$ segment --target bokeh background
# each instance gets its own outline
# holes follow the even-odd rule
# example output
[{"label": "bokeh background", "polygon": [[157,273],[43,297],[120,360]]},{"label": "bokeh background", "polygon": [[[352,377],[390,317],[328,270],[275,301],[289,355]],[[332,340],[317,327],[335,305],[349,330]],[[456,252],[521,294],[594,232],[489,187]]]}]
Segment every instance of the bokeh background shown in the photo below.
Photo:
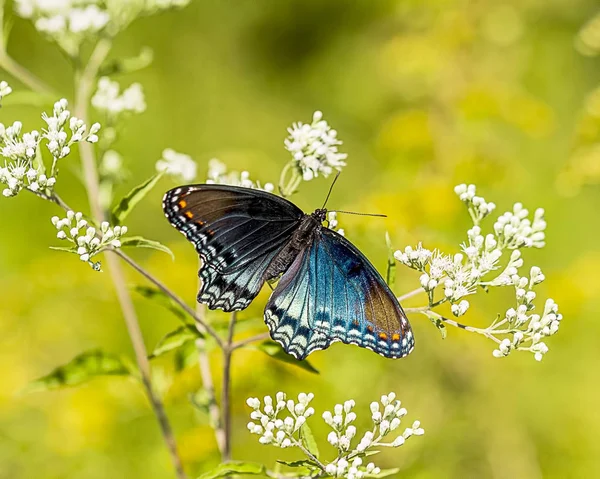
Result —
[{"label": "bokeh background", "polygon": [[[247,396],[314,391],[317,411],[352,397],[363,425],[369,423],[368,404],[384,392],[395,391],[409,410],[409,420],[420,419],[426,434],[378,457],[378,466],[402,468],[398,478],[600,478],[600,407],[599,236],[600,177],[598,103],[593,94],[600,81],[600,59],[595,57],[600,27],[586,26],[599,11],[593,0],[476,0],[327,0],[201,0],[184,9],[137,21],[117,39],[113,55],[131,56],[147,45],[155,51],[155,63],[145,70],[118,78],[124,87],[137,80],[143,84],[149,109],[126,122],[117,145],[131,174],[121,193],[150,175],[165,146],[192,155],[204,176],[208,158],[216,157],[262,181],[275,181],[289,156],[282,146],[287,127],[294,121],[308,121],[317,108],[338,131],[350,158],[330,202],[331,207],[388,214],[387,220],[350,216],[339,217],[347,235],[384,271],[386,229],[397,248],[418,242],[453,253],[464,239],[469,217],[453,193],[454,184],[474,182],[487,200],[497,202],[499,213],[521,200],[528,208],[545,207],[548,224],[546,249],[525,251],[526,265],[539,265],[547,276],[537,295],[556,299],[565,318],[558,334],[547,341],[550,351],[540,364],[527,352],[500,360],[492,357],[492,342],[456,329],[444,340],[425,317],[411,318],[418,347],[407,359],[391,362],[359,348],[339,344],[310,356],[319,376],[275,361],[258,351],[242,350],[233,358],[234,458],[272,463],[277,459],[300,458],[293,453],[262,446],[247,431]],[[94,272],[75,258],[47,248],[57,242],[50,217],[59,212],[51,205],[25,194],[0,203],[0,478],[172,478],[171,466],[154,418],[141,389],[129,379],[101,378],[77,388],[31,394],[21,393],[26,384],[91,347],[133,356],[109,276]],[[206,417],[191,408],[187,396],[202,384],[196,366],[174,374],[172,356],[155,363],[184,462],[192,476],[218,463],[213,436]],[[167,243],[176,253],[175,263],[162,253],[134,252],[136,259],[192,303],[196,287],[196,259],[192,247],[166,223],[160,208],[161,193],[174,184],[165,179],[127,221],[131,231]],[[55,47],[42,39],[29,22],[17,19],[9,44],[10,54],[71,99],[72,69]],[[135,298],[148,348],[179,324],[174,317],[141,298]],[[512,291],[476,295],[464,322],[483,327],[510,305]],[[76,208],[87,211],[75,156],[63,168],[58,191]],[[22,121],[26,129],[41,128],[40,106],[4,106],[0,112],[0,122]],[[303,185],[295,201],[307,211],[319,207],[330,182],[320,179]],[[396,291],[402,293],[418,287],[418,276],[399,267]],[[267,296],[265,292],[241,317],[259,317]],[[314,432],[324,440],[326,430],[315,417]],[[220,357],[211,355],[215,376],[219,378]],[[129,270],[130,284],[144,284]],[[424,298],[415,298],[405,305],[419,306]],[[223,323],[227,317],[216,314],[210,320]]]}]

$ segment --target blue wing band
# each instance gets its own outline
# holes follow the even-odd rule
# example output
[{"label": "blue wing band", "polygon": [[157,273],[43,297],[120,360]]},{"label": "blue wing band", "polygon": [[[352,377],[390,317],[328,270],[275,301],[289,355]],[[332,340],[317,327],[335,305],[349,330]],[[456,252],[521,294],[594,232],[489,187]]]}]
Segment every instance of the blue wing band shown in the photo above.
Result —
[{"label": "blue wing band", "polygon": [[299,359],[303,359],[314,350],[325,349],[333,342],[338,341],[370,349],[388,358],[400,358],[409,354],[414,348],[414,338],[407,318],[397,300],[381,276],[359,250],[343,237],[325,227],[320,227],[315,234],[312,245],[296,258],[293,264],[283,276],[268,302],[265,312],[265,321],[270,329],[272,338],[280,343],[288,353]]}]

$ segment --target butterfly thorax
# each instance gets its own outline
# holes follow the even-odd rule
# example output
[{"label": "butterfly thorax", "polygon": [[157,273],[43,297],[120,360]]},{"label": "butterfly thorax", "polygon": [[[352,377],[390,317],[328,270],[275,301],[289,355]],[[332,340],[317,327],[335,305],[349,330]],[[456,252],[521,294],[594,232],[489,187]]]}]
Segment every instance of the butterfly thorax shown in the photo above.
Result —
[{"label": "butterfly thorax", "polygon": [[311,214],[305,214],[301,219],[298,227],[288,242],[270,264],[265,273],[265,279],[269,280],[277,277],[286,271],[290,266],[299,253],[312,243],[314,236],[322,224],[326,217],[326,209],[319,209]]}]

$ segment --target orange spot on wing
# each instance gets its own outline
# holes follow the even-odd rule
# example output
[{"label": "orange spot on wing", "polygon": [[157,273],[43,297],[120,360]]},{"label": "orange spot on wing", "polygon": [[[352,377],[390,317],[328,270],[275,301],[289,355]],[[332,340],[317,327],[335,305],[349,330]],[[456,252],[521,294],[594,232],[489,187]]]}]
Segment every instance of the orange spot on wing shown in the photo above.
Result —
[{"label": "orange spot on wing", "polygon": [[373,327],[371,326],[367,326],[367,331],[371,333],[373,333]]},{"label": "orange spot on wing", "polygon": [[188,212],[185,212],[185,216],[190,219],[194,218],[193,217],[193,213],[189,212],[191,211],[186,211]]},{"label": "orange spot on wing", "polygon": [[187,206],[187,202],[184,200],[180,200],[178,204],[179,207],[181,208],[185,208]]},{"label": "orange spot on wing", "polygon": [[400,335],[396,333],[392,335],[392,340],[395,341],[399,341],[400,339]]},{"label": "orange spot on wing", "polygon": [[386,333],[380,333],[379,336],[379,338],[385,341],[388,337]]},{"label": "orange spot on wing", "polygon": [[199,226],[203,226],[205,223],[206,222],[200,220],[195,223]]}]

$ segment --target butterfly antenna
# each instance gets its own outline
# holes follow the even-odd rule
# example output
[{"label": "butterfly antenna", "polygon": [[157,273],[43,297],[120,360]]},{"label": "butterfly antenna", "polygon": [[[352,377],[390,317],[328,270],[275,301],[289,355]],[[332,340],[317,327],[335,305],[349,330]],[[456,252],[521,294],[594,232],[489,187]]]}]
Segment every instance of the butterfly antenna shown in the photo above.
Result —
[{"label": "butterfly antenna", "polygon": [[384,214],[380,214],[362,213],[354,212],[338,210],[332,210],[329,212],[334,212],[346,214],[358,215],[363,216],[382,217],[386,218],[388,216]]},{"label": "butterfly antenna", "polygon": [[324,209],[328,201],[334,186],[341,172],[339,171],[338,171],[331,185],[328,193],[324,203],[322,209]]}]

